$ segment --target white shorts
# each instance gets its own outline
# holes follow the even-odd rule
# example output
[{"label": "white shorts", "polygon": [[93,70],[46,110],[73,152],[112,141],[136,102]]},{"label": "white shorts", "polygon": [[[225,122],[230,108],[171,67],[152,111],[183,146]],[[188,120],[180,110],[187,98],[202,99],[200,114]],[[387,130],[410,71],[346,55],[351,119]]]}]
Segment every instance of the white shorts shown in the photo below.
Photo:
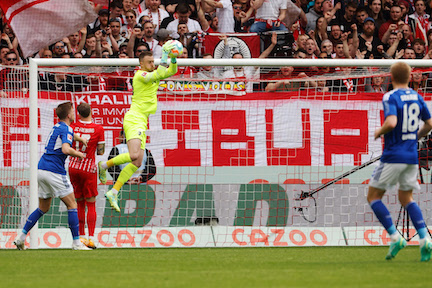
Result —
[{"label": "white shorts", "polygon": [[38,180],[39,192],[38,194],[39,198],[45,199],[49,198],[56,197],[62,198],[72,193],[73,193],[73,186],[72,186],[68,176],[59,174],[44,170],[38,170]]},{"label": "white shorts", "polygon": [[389,163],[384,163],[380,161],[379,165],[377,166],[372,174],[369,184],[369,186],[383,190],[386,190],[395,185],[399,183],[399,190],[406,191],[417,189],[421,189],[417,180],[418,170],[418,165],[416,164]]}]

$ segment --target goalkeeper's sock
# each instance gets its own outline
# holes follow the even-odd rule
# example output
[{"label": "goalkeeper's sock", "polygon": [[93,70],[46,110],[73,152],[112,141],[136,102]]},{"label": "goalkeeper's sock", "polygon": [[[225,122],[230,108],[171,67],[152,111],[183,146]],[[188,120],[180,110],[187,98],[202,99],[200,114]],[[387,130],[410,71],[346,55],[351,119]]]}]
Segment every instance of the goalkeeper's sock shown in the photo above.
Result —
[{"label": "goalkeeper's sock", "polygon": [[388,210],[381,200],[375,200],[370,203],[370,205],[376,216],[380,222],[384,227],[388,233],[390,235],[394,235],[397,231],[394,225],[393,225],[391,216]]},{"label": "goalkeeper's sock", "polygon": [[[20,240],[23,240],[21,241],[25,240],[25,237],[28,233],[34,226],[41,217],[45,214],[41,209],[37,208],[36,210],[32,212],[27,219],[26,223],[22,231],[22,235],[20,236]],[[22,238],[24,234],[24,238],[22,239]]]},{"label": "goalkeeper's sock", "polygon": [[114,185],[113,190],[120,191],[121,188],[130,178],[138,169],[140,167],[135,166],[133,163],[129,163],[125,168],[123,168],[115,184]]},{"label": "goalkeeper's sock", "polygon": [[419,207],[416,202],[412,201],[413,202],[408,203],[405,208],[407,211],[413,224],[417,231],[420,239],[424,239],[427,235],[428,232],[424,221],[422,213]]},{"label": "goalkeeper's sock", "polygon": [[[69,227],[71,231],[74,242],[74,244],[79,244],[80,240],[79,239],[79,223],[77,209],[69,209],[68,212],[68,221]],[[77,240],[78,240],[78,242],[74,241]]]},{"label": "goalkeeper's sock", "polygon": [[96,224],[97,214],[96,216],[95,202],[86,202],[87,206],[87,221],[89,236],[94,236],[94,233]]},{"label": "goalkeeper's sock", "polygon": [[79,200],[81,201],[77,201],[77,207],[79,223],[79,235],[85,235],[85,212],[86,210],[85,205],[86,201],[84,200]]}]

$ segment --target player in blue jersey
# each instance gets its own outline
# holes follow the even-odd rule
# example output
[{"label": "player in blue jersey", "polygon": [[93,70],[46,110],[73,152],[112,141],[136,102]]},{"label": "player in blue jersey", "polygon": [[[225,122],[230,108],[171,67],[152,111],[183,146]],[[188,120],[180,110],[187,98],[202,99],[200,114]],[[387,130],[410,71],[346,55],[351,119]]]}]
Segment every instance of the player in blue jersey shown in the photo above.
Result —
[{"label": "player in blue jersey", "polygon": [[86,146],[87,140],[73,134],[73,129],[69,126],[75,119],[75,113],[71,102],[67,102],[59,105],[56,109],[56,114],[60,120],[53,128],[47,140],[45,147],[45,151],[38,164],[39,206],[28,218],[20,236],[14,242],[18,250],[25,250],[25,240],[28,233],[36,223],[45,213],[49,211],[52,197],[59,197],[67,207],[68,211],[68,220],[73,238],[72,250],[92,250],[81,243],[79,236],[79,222],[77,214],[77,205],[73,191],[73,188],[67,175],[65,167],[65,161],[68,155],[74,157],[84,158],[83,153],[75,150],[71,147],[73,140],[83,142]]},{"label": "player in blue jersey", "polygon": [[[417,141],[428,134],[432,127],[432,121],[430,113],[422,97],[416,92],[408,87],[411,71],[410,66],[402,62],[397,62],[391,66],[390,72],[394,89],[383,96],[383,101],[385,121],[382,126],[375,131],[375,140],[384,135],[384,150],[379,164],[374,171],[370,180],[367,199],[373,211],[390,236],[391,242],[386,259],[389,260],[395,257],[399,251],[408,244],[396,229],[388,210],[381,200],[386,190],[392,186],[399,184],[398,194],[400,203],[405,207],[418,233],[420,240],[421,261],[429,261],[431,257],[432,246],[421,210],[413,199],[412,194],[413,189],[420,189],[417,179],[418,167]],[[420,120],[424,121],[424,125],[419,129]]]}]

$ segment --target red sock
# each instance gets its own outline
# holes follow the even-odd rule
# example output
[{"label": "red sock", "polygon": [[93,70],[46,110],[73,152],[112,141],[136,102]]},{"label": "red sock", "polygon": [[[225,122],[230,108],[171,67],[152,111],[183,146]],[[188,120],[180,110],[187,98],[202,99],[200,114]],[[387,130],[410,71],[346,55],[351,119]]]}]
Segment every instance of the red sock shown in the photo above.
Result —
[{"label": "red sock", "polygon": [[94,235],[95,228],[96,224],[97,214],[96,216],[95,202],[86,202],[87,206],[87,223],[89,232],[89,236],[93,237]]},{"label": "red sock", "polygon": [[83,236],[85,235],[85,210],[86,212],[85,203],[87,203],[83,200],[79,201],[77,201],[77,208],[79,224],[79,234]]}]

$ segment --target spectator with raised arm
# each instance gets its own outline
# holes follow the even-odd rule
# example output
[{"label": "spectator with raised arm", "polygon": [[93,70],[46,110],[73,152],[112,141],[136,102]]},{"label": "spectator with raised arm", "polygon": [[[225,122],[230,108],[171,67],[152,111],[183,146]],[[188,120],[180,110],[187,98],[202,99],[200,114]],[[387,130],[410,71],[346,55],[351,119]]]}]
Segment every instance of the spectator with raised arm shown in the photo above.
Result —
[{"label": "spectator with raised arm", "polygon": [[338,14],[337,12],[336,19],[336,23],[338,23],[341,28],[343,32],[351,32],[351,25],[356,23],[355,15],[358,5],[357,6],[356,2],[352,1],[353,2],[348,2],[345,6],[344,12],[343,13],[340,9]]},{"label": "spectator with raised arm", "polygon": [[178,4],[183,3],[187,4],[190,8],[191,12],[193,11],[194,13],[195,9],[195,1],[193,0],[187,0],[183,1],[175,0],[162,0],[161,2],[162,6],[168,13],[173,14],[176,12],[176,7],[177,9]]},{"label": "spectator with raised arm", "polygon": [[188,30],[192,33],[196,32],[200,32],[201,34],[202,30],[201,27],[198,21],[191,19],[190,18],[191,12],[192,14],[191,9],[189,5],[183,2],[181,2],[176,6],[175,15],[175,19],[169,23],[166,27],[166,29],[172,33],[170,37],[177,38],[178,38],[177,29],[180,22],[186,23],[188,27]]},{"label": "spectator with raised arm", "polygon": [[139,45],[145,44],[146,48],[140,48],[140,50],[150,50],[147,43],[143,42],[144,31],[142,26],[138,23],[134,28],[132,32],[131,36],[127,44],[127,46],[126,51],[129,58],[137,58],[140,54],[136,55],[137,49]]},{"label": "spectator with raised arm", "polygon": [[399,47],[400,44],[403,39],[403,35],[402,32],[397,32],[399,33],[393,33],[391,34],[387,43],[387,47],[389,48],[385,52],[389,59],[390,58],[395,58],[395,55],[396,51],[400,50]]},{"label": "spectator with raised arm", "polygon": [[244,5],[242,0],[234,0],[233,4],[232,4],[234,16],[234,32],[241,33],[248,32],[251,26],[254,22],[254,20],[250,18],[254,14],[254,9],[249,5]]},{"label": "spectator with raised arm", "polygon": [[160,58],[161,54],[161,47],[159,50],[158,45],[158,41],[154,38],[155,34],[155,28],[152,22],[148,21],[143,24],[144,34],[143,41],[147,43],[155,58]]},{"label": "spectator with raised arm", "polygon": [[[359,42],[359,49],[361,52],[366,51],[369,51],[369,53],[367,52],[367,56],[365,56],[365,58],[369,58],[369,54],[372,54],[373,54],[374,58],[381,58],[382,56],[378,49],[381,45],[381,51],[383,48],[383,42],[382,44],[380,40],[376,35],[375,21],[372,17],[368,17],[364,20],[363,27],[363,33],[360,34],[358,38]],[[372,45],[366,45],[366,43],[370,43]],[[373,49],[370,52],[369,49]]]},{"label": "spectator with raised arm", "polygon": [[152,22],[154,26],[155,34],[161,28],[161,24],[164,19],[169,17],[169,16],[168,12],[160,7],[162,1],[158,0],[149,0],[149,5],[146,10],[144,10],[140,15],[139,13],[138,19],[143,16],[149,16],[151,22]]},{"label": "spectator with raised arm", "polygon": [[387,43],[388,39],[388,38],[392,32],[397,32],[401,27],[404,23],[401,19],[402,17],[402,12],[401,7],[397,5],[393,5],[390,10],[390,19],[386,22],[381,25],[379,29],[379,35],[378,33],[379,38],[382,42],[383,43]]},{"label": "spectator with raised arm", "polygon": [[84,58],[100,58],[101,56],[101,43],[102,33],[100,29],[93,34],[87,35],[85,49],[85,53]]},{"label": "spectator with raised arm", "polygon": [[80,31],[74,33],[68,36],[69,43],[68,48],[68,52],[74,54],[77,52],[81,52],[84,48],[87,34],[87,28],[85,27],[81,29],[80,30]]},{"label": "spectator with raised arm", "polygon": [[[121,35],[121,23],[119,19],[117,18],[111,18],[109,22],[109,29],[106,34],[110,36],[107,39],[108,43],[112,46],[114,52],[117,53],[119,49],[118,47],[127,40],[126,39],[126,38]],[[108,31],[110,31],[110,33],[108,33]]]},{"label": "spectator with raised arm", "polygon": [[101,30],[106,30],[106,29],[108,26],[109,14],[109,10],[107,9],[100,9],[98,13],[98,17],[94,22],[89,24],[87,27],[88,32],[85,34],[94,34],[96,31]]},{"label": "spectator with raised arm", "polygon": [[255,23],[251,26],[250,31],[254,33],[261,32],[269,31],[284,30],[284,31],[288,30],[282,22],[285,18],[287,6],[287,0],[275,0],[271,1],[259,0],[251,0],[251,5],[256,12]]},{"label": "spectator with raised arm", "polygon": [[218,18],[220,24],[218,28],[218,33],[234,33],[234,25],[233,8],[231,0],[201,0],[201,6],[203,10],[211,13],[215,11],[216,15]]}]

